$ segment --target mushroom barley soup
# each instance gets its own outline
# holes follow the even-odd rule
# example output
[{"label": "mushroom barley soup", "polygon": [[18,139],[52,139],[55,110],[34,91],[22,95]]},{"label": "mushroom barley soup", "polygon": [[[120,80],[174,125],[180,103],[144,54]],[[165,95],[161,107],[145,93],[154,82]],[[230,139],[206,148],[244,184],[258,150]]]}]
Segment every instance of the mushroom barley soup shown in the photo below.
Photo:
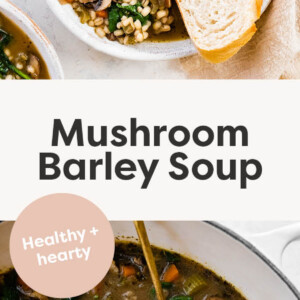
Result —
[{"label": "mushroom barley soup", "polygon": [[33,43],[29,38],[20,28],[7,18],[0,12],[0,79],[50,79],[50,78],[46,64]]},{"label": "mushroom barley soup", "polygon": [[144,41],[159,42],[186,39],[188,36],[182,19],[176,5],[172,5],[171,0],[60,0],[61,4],[70,3],[82,23],[94,28],[97,35],[101,38],[107,37],[109,40],[118,42],[125,45],[139,43]]},{"label": "mushroom barley soup", "polygon": [[[246,300],[232,285],[224,280],[213,272],[207,269],[200,264],[176,253],[161,249],[156,247],[152,247],[165,297],[168,300]],[[117,242],[113,263],[108,273],[102,282],[92,290],[86,294],[76,298],[79,300],[90,300],[94,299],[105,300],[155,300],[156,296],[143,253],[139,245],[134,243],[121,242]],[[26,285],[13,271],[0,276],[0,299],[11,300],[50,299],[35,292]]]}]

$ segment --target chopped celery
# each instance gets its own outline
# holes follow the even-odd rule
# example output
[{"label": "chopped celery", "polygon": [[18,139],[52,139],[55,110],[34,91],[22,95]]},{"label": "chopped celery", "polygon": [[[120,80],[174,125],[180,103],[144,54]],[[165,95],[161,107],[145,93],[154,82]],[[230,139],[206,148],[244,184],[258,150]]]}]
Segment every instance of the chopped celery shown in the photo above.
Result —
[{"label": "chopped celery", "polygon": [[78,14],[80,18],[80,22],[83,24],[87,23],[89,22],[91,17],[90,16],[89,12],[86,8],[82,7],[77,11],[77,15]]},{"label": "chopped celery", "polygon": [[207,284],[205,280],[200,276],[197,274],[195,274],[186,279],[183,285],[183,289],[186,295],[190,296],[195,294],[205,287]]}]

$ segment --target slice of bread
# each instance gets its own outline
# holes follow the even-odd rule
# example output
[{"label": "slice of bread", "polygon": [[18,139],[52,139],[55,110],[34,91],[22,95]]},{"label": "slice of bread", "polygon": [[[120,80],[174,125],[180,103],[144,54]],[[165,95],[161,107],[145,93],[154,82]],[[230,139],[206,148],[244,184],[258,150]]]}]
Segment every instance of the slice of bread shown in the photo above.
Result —
[{"label": "slice of bread", "polygon": [[235,54],[250,40],[257,30],[255,23],[259,18],[261,13],[262,0],[176,0],[188,32],[197,49],[205,59],[213,63],[220,63],[225,61]]}]

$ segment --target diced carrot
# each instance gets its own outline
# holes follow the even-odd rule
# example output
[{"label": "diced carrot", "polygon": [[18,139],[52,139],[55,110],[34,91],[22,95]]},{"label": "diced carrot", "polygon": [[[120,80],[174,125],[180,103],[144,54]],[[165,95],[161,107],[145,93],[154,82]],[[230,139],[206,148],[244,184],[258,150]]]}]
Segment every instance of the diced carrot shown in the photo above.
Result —
[{"label": "diced carrot", "polygon": [[121,269],[122,274],[124,277],[128,277],[132,275],[135,275],[136,273],[136,271],[134,267],[132,266],[122,266]]},{"label": "diced carrot", "polygon": [[174,264],[172,264],[168,266],[168,267],[165,271],[162,277],[162,280],[165,282],[172,282],[179,278],[179,272],[177,268]]},{"label": "diced carrot", "polygon": [[97,11],[96,14],[98,17],[107,18],[108,18],[108,14],[107,10],[103,10],[101,11]]}]

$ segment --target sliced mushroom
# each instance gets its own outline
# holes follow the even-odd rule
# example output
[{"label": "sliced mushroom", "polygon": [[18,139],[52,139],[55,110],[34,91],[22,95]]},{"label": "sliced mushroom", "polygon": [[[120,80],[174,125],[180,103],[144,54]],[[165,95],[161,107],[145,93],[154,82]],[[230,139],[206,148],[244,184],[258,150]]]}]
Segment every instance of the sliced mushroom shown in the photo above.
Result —
[{"label": "sliced mushroom", "polygon": [[165,0],[165,7],[167,8],[171,8],[172,2],[171,4],[171,0]]},{"label": "sliced mushroom", "polygon": [[115,33],[111,33],[106,35],[107,39],[111,41],[115,41],[117,39],[115,35],[113,34]]},{"label": "sliced mushroom", "polygon": [[40,69],[41,69],[39,60],[35,55],[31,54],[29,55],[29,59],[27,67],[27,71],[32,78],[37,79],[39,77],[40,73]]},{"label": "sliced mushroom", "polygon": [[165,0],[158,0],[159,7],[164,7],[165,5]]},{"label": "sliced mushroom", "polygon": [[159,4],[158,0],[150,0],[150,2],[154,5],[159,5]]},{"label": "sliced mushroom", "polygon": [[[98,0],[94,1],[89,1],[86,3],[85,4],[86,7],[94,9],[96,11],[100,11],[104,10],[109,7],[112,1],[113,0]],[[88,0],[84,0],[86,1]]]}]

